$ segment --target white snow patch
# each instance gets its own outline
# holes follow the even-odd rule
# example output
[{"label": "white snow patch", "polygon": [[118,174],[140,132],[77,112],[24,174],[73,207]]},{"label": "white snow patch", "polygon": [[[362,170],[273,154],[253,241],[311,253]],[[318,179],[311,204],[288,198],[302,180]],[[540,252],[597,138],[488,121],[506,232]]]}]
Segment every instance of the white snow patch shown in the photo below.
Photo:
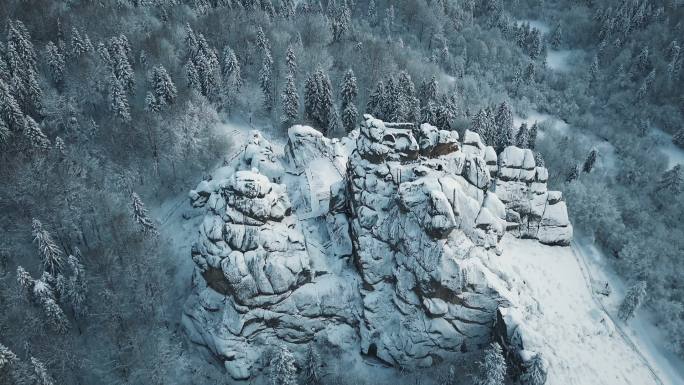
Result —
[{"label": "white snow patch", "polygon": [[652,136],[653,136],[659,149],[667,156],[668,160],[668,168],[671,168],[678,164],[684,165],[684,149],[677,146],[672,142],[672,135],[669,134],[655,127],[652,132]]},{"label": "white snow patch", "polygon": [[616,332],[611,336],[612,325],[603,311],[592,298],[591,290],[572,248],[545,246],[533,240],[517,239],[507,234],[502,241],[503,254],[498,258],[493,258],[488,262],[506,278],[512,291],[519,294],[522,306],[526,307],[531,315],[526,318],[527,325],[543,337],[544,345],[531,347],[536,351],[540,351],[549,363],[548,385],[566,384],[619,385],[648,385],[657,383],[648,368],[644,365],[635,351]]}]

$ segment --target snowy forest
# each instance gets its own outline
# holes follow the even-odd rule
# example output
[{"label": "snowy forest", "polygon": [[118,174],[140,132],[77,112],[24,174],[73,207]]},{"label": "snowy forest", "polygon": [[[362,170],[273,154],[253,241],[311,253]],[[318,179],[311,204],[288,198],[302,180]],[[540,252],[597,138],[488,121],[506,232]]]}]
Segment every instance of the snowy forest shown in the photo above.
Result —
[{"label": "snowy forest", "polygon": [[[539,354],[516,370],[503,343],[459,344],[462,359],[434,360],[432,367],[414,368],[372,357],[374,369],[350,370],[333,350],[309,345],[301,354],[280,344],[259,359],[248,381],[227,375],[222,362],[189,337],[181,316],[190,288],[197,280],[185,231],[195,238],[198,229],[175,224],[170,207],[183,207],[185,219],[193,215],[187,192],[202,181],[211,181],[210,171],[233,160],[227,155],[242,147],[240,128],[260,130],[272,143],[292,142],[292,125],[309,125],[337,144],[354,137],[369,115],[380,120],[447,131],[462,139],[474,133],[501,158],[510,146],[532,151],[535,165],[548,168],[548,187],[562,192],[574,233],[569,249],[590,250],[606,258],[586,266],[618,288],[610,296],[619,327],[646,329],[679,377],[656,367],[657,384],[684,378],[684,114],[684,3],[680,0],[142,0],[4,0],[0,2],[0,298],[0,385],[94,384],[386,384],[592,384],[550,377]],[[351,256],[346,269],[360,264]],[[572,372],[576,363],[562,362]],[[373,356],[372,343],[363,354]]]}]

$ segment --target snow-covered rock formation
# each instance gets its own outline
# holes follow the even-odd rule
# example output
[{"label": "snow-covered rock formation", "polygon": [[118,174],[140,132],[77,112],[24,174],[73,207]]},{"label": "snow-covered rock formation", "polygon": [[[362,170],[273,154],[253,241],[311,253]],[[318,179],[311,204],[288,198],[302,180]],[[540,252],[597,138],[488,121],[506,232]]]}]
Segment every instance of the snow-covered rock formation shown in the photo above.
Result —
[{"label": "snow-covered rock formation", "polygon": [[516,294],[510,292],[507,282],[487,265],[501,251],[498,244],[507,229],[517,236],[536,238],[547,244],[567,244],[573,234],[560,193],[546,191],[546,169],[535,166],[531,151],[508,147],[498,158],[493,148],[484,146],[477,134],[467,131],[462,143],[456,132],[440,130],[426,123],[417,128],[406,124],[386,123],[367,115],[360,128],[341,140],[329,140],[310,127],[294,126],[290,130],[283,157],[257,132],[251,137],[240,157],[216,172],[213,179],[204,181],[189,195],[194,206],[208,209],[191,255],[196,265],[193,293],[186,303],[183,322],[192,340],[221,359],[234,379],[248,379],[264,366],[260,356],[276,343],[290,343],[295,352],[311,341],[351,354],[361,353],[404,368],[428,366],[481,347],[491,341],[498,310],[516,307]]}]

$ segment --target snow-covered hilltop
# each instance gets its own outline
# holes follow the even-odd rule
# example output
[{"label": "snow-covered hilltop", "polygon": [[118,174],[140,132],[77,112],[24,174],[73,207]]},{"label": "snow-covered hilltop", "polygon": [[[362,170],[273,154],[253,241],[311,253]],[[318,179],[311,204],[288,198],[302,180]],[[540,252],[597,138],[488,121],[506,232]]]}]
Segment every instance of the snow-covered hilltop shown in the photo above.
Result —
[{"label": "snow-covered hilltop", "polygon": [[[213,352],[234,379],[248,379],[265,367],[262,357],[276,344],[286,344],[298,355],[308,343],[320,344],[346,357],[364,355],[401,368],[426,367],[480,349],[492,340],[495,329],[513,364],[522,369],[537,356],[538,339],[519,336],[526,329],[516,324],[514,334],[508,320],[520,322],[528,308],[519,307],[519,292],[511,289],[510,278],[487,266],[502,253],[499,243],[506,232],[552,245],[568,245],[573,235],[561,193],[546,190],[547,169],[536,166],[532,151],[508,147],[498,156],[492,147],[485,147],[477,134],[467,131],[462,142],[456,132],[440,130],[426,123],[417,128],[406,124],[386,123],[367,115],[360,128],[341,140],[326,138],[308,126],[292,126],[287,145],[281,150],[255,132],[241,154],[190,193],[193,205],[208,210],[191,253],[196,266],[192,294],[186,304],[183,322],[192,340]],[[536,341],[522,347],[521,341]]]}]

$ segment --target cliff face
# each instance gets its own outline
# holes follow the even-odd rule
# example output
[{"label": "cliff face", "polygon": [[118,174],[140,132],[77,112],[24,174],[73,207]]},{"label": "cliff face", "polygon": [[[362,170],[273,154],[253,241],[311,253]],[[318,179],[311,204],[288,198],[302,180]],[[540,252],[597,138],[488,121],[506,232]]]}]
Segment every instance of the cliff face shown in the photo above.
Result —
[{"label": "cliff face", "polygon": [[264,366],[259,357],[275,343],[289,343],[296,353],[304,343],[315,343],[349,354],[373,356],[389,364],[406,368],[428,366],[481,347],[490,341],[498,309],[515,307],[517,301],[504,280],[485,263],[500,253],[499,241],[507,230],[517,236],[536,238],[547,244],[567,244],[573,234],[560,193],[546,191],[546,169],[535,166],[531,151],[508,147],[498,158],[493,149],[482,144],[477,134],[467,132],[462,143],[456,132],[442,131],[425,123],[420,127],[382,122],[367,115],[359,130],[340,140],[329,140],[307,126],[291,127],[283,158],[256,132],[240,157],[190,193],[193,205],[208,208],[191,256],[197,265],[193,291],[182,318],[192,340],[208,349],[223,362],[233,379],[248,379]]}]

